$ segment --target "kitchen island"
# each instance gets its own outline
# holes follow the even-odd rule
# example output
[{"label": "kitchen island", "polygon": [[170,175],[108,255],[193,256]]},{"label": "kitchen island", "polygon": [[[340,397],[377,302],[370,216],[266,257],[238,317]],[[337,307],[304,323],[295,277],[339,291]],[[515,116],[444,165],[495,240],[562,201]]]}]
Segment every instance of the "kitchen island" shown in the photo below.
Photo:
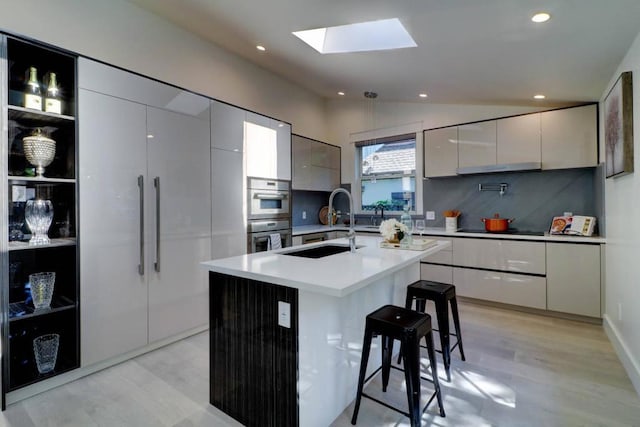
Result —
[{"label": "kitchen island", "polygon": [[[223,259],[203,263],[210,271],[211,362],[210,373],[210,402],[245,425],[302,426],[328,426],[355,397],[365,316],[384,304],[393,303],[403,305],[406,286],[420,278],[419,260],[448,246],[448,242],[438,241],[437,245],[423,251],[379,248],[381,237],[358,236],[356,253],[345,252],[316,259],[287,255],[298,248],[290,248]],[[371,351],[370,372],[379,364],[380,351]],[[348,239],[337,239],[329,243],[348,246]],[[304,245],[304,249],[327,245],[322,243]]]}]

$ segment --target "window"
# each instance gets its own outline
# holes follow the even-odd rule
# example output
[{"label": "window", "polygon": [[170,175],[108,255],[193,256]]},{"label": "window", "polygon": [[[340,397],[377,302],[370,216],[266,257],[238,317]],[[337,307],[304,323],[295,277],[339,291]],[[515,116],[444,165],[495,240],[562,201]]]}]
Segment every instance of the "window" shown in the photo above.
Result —
[{"label": "window", "polygon": [[381,205],[386,212],[402,211],[407,204],[412,212],[416,212],[416,134],[405,134],[397,136],[366,141],[355,142],[359,167],[360,194],[361,204],[360,208],[362,212],[373,211],[376,207]]}]

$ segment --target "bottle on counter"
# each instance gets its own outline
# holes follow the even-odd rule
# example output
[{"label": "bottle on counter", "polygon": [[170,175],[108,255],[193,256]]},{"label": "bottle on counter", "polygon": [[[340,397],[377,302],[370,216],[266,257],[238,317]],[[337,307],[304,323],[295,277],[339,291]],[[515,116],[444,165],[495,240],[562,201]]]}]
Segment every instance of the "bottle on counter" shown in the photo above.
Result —
[{"label": "bottle on counter", "polygon": [[34,67],[30,67],[28,71],[29,76],[24,92],[24,107],[38,110],[42,111],[42,101],[41,88],[37,78],[37,69]]},{"label": "bottle on counter", "polygon": [[409,205],[407,204],[404,208],[402,214],[400,218],[400,222],[406,226],[408,230],[401,242],[401,246],[409,246],[412,242],[412,238],[413,222],[410,214],[409,213]]},{"label": "bottle on counter", "polygon": [[57,84],[56,74],[52,72],[49,75],[47,89],[45,99],[45,111],[52,113],[61,114],[62,107],[62,103],[60,97],[60,91]]}]

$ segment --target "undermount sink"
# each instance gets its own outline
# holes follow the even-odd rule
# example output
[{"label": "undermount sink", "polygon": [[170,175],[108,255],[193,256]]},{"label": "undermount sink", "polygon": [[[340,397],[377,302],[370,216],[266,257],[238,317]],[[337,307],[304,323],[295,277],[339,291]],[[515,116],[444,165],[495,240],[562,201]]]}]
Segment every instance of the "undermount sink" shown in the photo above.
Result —
[{"label": "undermount sink", "polygon": [[[313,248],[297,250],[288,252],[282,252],[281,255],[286,255],[316,259],[344,252],[348,252],[350,249],[348,245],[341,245],[327,244],[313,247]],[[358,246],[358,248],[362,246]]]},{"label": "undermount sink", "polygon": [[356,228],[368,229],[377,230],[379,229],[379,226],[373,225],[364,225],[360,226],[356,225]]}]

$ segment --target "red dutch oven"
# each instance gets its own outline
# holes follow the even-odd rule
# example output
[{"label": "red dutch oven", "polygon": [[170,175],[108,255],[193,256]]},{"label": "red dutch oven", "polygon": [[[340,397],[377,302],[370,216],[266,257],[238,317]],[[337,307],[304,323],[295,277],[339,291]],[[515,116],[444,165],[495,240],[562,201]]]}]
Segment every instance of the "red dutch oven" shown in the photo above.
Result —
[{"label": "red dutch oven", "polygon": [[499,214],[495,213],[493,218],[483,218],[481,219],[485,226],[485,230],[488,232],[503,232],[508,230],[509,224],[515,220],[515,219],[500,218]]}]

